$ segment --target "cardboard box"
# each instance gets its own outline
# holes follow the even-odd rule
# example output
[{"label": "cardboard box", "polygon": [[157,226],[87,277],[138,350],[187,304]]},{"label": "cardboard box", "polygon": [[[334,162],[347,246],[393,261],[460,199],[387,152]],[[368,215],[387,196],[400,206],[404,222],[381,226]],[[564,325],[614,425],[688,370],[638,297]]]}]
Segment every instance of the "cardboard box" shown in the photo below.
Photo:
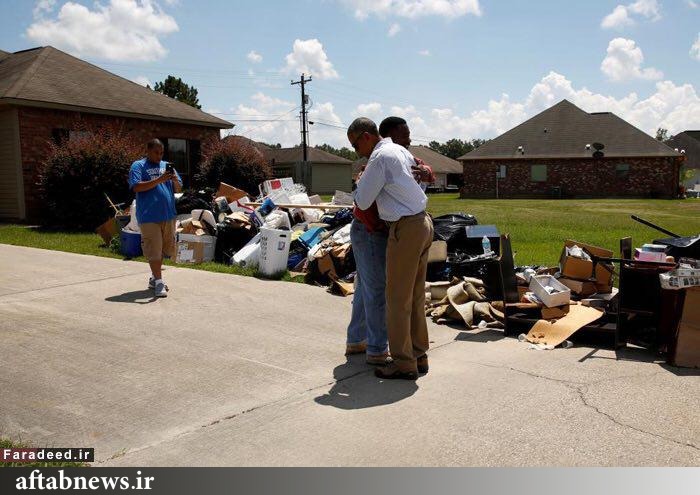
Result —
[{"label": "cardboard box", "polygon": [[216,240],[216,236],[200,235],[196,235],[181,233],[177,233],[176,257],[175,262],[179,264],[188,263],[195,264],[214,260]]},{"label": "cardboard box", "polygon": [[[530,290],[549,308],[567,305],[570,303],[571,292],[569,288],[558,282],[557,279],[550,275],[543,275],[541,276],[535,276],[531,278],[530,286]],[[551,294],[544,288],[548,286],[552,287],[557,291]]]},{"label": "cardboard box", "polygon": [[554,320],[562,318],[568,314],[571,306],[567,304],[563,306],[549,308],[545,307],[541,309],[541,316],[543,320]]},{"label": "cardboard box", "polygon": [[559,282],[570,289],[572,293],[582,297],[586,297],[591,295],[597,293],[597,289],[595,283],[588,281],[583,281],[570,279],[562,277],[558,279]]},{"label": "cardboard box", "polygon": [[681,318],[676,337],[675,351],[670,360],[671,364],[676,366],[696,368],[700,367],[700,287],[694,287],[686,290],[685,299]]},{"label": "cardboard box", "polygon": [[216,197],[224,196],[229,204],[233,203],[242,198],[247,196],[246,192],[222,182],[221,182],[215,196]]},{"label": "cardboard box", "polygon": [[614,265],[607,265],[600,263],[596,264],[595,271],[593,273],[593,262],[586,260],[569,256],[566,255],[566,248],[577,246],[596,256],[608,258],[613,257],[613,252],[609,250],[572,240],[566,240],[564,248],[560,257],[560,271],[563,277],[578,280],[589,280],[595,283],[597,291],[601,293],[609,293],[613,285],[612,275],[614,269]]},{"label": "cardboard box", "polygon": [[113,237],[117,235],[119,231],[115,218],[110,218],[96,229],[96,233],[101,237],[105,245],[109,246]]}]

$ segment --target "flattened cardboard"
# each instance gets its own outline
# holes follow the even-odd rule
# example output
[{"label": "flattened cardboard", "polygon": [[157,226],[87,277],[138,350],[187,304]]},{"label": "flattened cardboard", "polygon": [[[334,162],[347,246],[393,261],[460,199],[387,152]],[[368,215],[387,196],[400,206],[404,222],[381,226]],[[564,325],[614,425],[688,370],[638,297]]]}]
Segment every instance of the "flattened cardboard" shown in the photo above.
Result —
[{"label": "flattened cardboard", "polygon": [[118,234],[118,230],[117,225],[115,218],[110,218],[96,229],[96,233],[104,240],[104,244],[108,246],[111,242],[112,238]]},{"label": "flattened cardboard", "polygon": [[233,203],[238,200],[247,196],[247,193],[233,186],[227,184],[222,181],[219,186],[218,190],[215,196],[218,197],[222,196],[226,197],[228,203]]},{"label": "flattened cardboard", "polygon": [[527,340],[532,343],[556,346],[568,339],[580,329],[596,321],[602,317],[604,313],[593,308],[581,306],[577,304],[570,307],[569,314],[553,323],[543,320],[538,321],[526,336]]},{"label": "flattened cardboard", "polygon": [[700,327],[700,287],[694,287],[686,290],[685,298],[681,320],[681,323]]}]

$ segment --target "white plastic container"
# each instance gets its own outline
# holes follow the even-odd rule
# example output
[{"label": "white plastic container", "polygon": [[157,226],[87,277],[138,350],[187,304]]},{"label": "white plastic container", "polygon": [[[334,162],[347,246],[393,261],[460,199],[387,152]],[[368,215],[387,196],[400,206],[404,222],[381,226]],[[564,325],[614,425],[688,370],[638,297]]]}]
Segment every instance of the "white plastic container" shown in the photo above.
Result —
[{"label": "white plastic container", "polygon": [[289,254],[291,236],[291,232],[282,230],[270,229],[264,227],[260,229],[260,259],[259,268],[261,273],[266,276],[272,276],[280,273],[286,271]]},{"label": "white plastic container", "polygon": [[255,266],[259,265],[260,253],[260,241],[261,235],[257,234],[254,238],[250,240],[248,244],[242,248],[234,255],[232,260],[234,264],[244,267]]}]

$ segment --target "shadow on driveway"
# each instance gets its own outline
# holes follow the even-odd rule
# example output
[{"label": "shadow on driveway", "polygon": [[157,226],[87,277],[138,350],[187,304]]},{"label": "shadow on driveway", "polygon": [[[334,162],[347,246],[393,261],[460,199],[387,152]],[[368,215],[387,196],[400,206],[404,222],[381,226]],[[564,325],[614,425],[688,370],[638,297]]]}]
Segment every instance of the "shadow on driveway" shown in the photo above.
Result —
[{"label": "shadow on driveway", "polygon": [[114,296],[108,297],[104,300],[108,302],[142,304],[149,304],[155,302],[158,298],[154,297],[154,292],[150,288],[145,290],[133,291]]},{"label": "shadow on driveway", "polygon": [[372,376],[367,379],[360,378],[365,372],[352,374],[352,369],[358,368],[349,361],[334,368],[334,377],[337,381],[327,393],[314,399],[316,403],[326,406],[330,406],[345,410],[352,410],[369,408],[396,403],[413,395],[418,389],[417,383],[413,381],[401,380],[381,380]]}]

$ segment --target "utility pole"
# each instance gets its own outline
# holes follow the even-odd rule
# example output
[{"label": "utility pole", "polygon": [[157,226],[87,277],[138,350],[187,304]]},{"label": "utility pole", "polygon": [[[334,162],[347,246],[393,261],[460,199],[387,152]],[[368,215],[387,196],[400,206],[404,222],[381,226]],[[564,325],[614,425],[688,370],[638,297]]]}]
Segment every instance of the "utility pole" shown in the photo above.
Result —
[{"label": "utility pole", "polygon": [[308,124],[306,106],[308,103],[308,96],[305,92],[305,83],[311,82],[312,78],[305,79],[305,74],[302,73],[300,81],[291,81],[291,85],[301,85],[301,131],[303,154],[303,161],[307,163],[307,154],[308,132]]}]

